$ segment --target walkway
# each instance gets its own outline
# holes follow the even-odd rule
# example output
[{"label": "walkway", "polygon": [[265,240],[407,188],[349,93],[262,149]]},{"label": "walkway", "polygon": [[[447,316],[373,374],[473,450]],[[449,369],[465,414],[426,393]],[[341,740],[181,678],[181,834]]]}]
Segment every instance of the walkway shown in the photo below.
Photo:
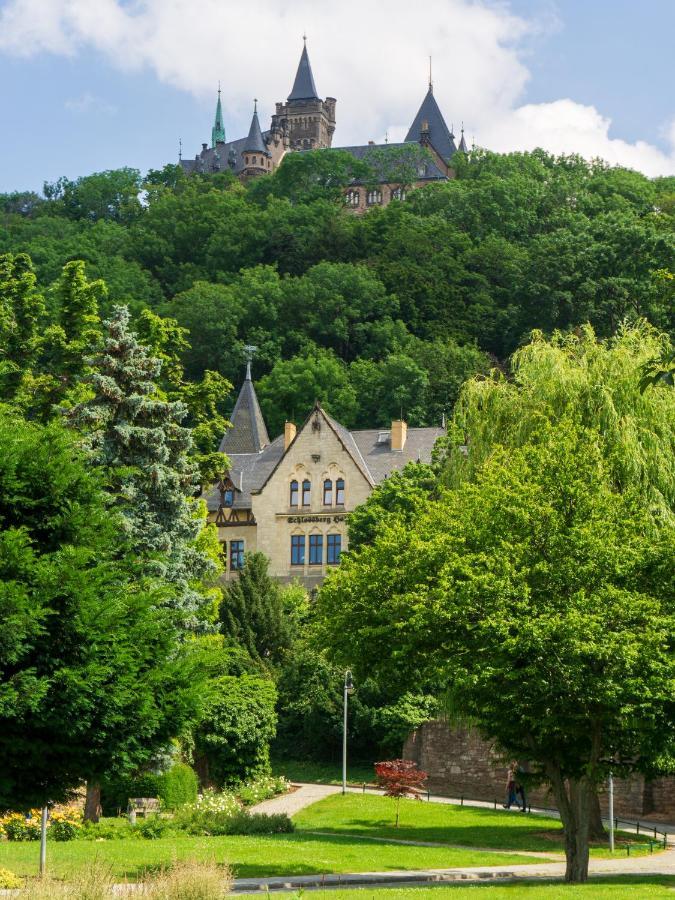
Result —
[{"label": "walkway", "polygon": [[333,794],[341,792],[341,787],[333,785],[313,784],[305,783],[293,786],[298,788],[291,792],[269,799],[250,807],[250,812],[271,814],[284,813],[291,816],[308,806]]}]

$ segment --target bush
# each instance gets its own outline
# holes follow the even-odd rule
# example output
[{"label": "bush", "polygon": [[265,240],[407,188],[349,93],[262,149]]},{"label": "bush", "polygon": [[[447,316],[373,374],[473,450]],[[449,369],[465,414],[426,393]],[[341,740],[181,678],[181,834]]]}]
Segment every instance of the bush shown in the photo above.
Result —
[{"label": "bush", "polygon": [[152,840],[161,838],[169,835],[175,832],[175,826],[172,820],[162,818],[158,815],[151,815],[132,827],[132,832],[137,836],[146,839]]},{"label": "bush", "polygon": [[16,812],[11,812],[5,815],[0,821],[2,832],[9,841],[32,841],[40,839],[41,826],[40,819],[41,814],[40,810],[31,810],[30,814],[26,815]]},{"label": "bush", "polygon": [[74,839],[79,836],[82,828],[82,813],[78,810],[69,807],[62,810],[53,810],[50,814],[48,822],[48,838],[57,841],[69,841]]},{"label": "bush", "polygon": [[237,796],[245,806],[253,805],[280,794],[288,792],[289,786],[289,782],[284,776],[267,776],[242,784],[237,790]]},{"label": "bush", "polygon": [[241,805],[234,794],[227,792],[218,793],[207,789],[193,804],[187,804],[178,810],[174,819],[175,826],[193,834],[207,835],[226,834],[226,822],[238,813],[241,809]]},{"label": "bush", "polygon": [[191,767],[183,763],[176,763],[167,771],[159,776],[157,786],[158,796],[162,802],[162,807],[171,810],[176,809],[186,804],[195,802],[198,794],[198,777]]},{"label": "bush", "polygon": [[134,828],[125,820],[119,819],[112,822],[102,820],[97,823],[85,822],[78,836],[80,839],[93,841],[102,840],[110,840],[127,839],[134,836]]},{"label": "bush", "polygon": [[105,814],[110,815],[117,814],[117,811],[127,811],[129,797],[158,797],[161,776],[153,773],[148,772],[131,777],[121,777],[110,779],[106,779],[101,782],[101,804]]},{"label": "bush", "polygon": [[0,867],[0,889],[5,890],[13,890],[22,887],[23,882],[19,877],[9,870],[4,868]]},{"label": "bush", "polygon": [[264,835],[290,833],[294,831],[294,824],[287,814],[283,813],[274,814],[252,813],[242,810],[228,820],[226,830],[221,833],[232,835]]}]

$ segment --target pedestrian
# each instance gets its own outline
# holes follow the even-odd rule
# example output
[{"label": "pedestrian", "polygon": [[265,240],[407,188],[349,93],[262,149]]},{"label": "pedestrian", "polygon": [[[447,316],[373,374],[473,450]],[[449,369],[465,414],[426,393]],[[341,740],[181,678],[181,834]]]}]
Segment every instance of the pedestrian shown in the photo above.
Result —
[{"label": "pedestrian", "polygon": [[504,809],[509,809],[516,801],[516,782],[515,777],[517,766],[517,762],[513,761],[509,767],[507,772],[506,795],[506,803],[502,804]]},{"label": "pedestrian", "polygon": [[[522,778],[523,769],[517,764],[514,770],[514,784],[515,796],[520,798],[521,812],[525,813],[527,809],[525,789]],[[517,799],[515,803],[519,803]]]}]

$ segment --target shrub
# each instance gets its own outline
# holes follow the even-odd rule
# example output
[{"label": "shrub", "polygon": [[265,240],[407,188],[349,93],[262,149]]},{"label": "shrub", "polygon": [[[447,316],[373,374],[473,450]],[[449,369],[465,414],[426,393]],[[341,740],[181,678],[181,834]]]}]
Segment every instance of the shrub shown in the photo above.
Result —
[{"label": "shrub", "polygon": [[9,870],[4,868],[0,867],[0,889],[5,890],[13,890],[22,887],[23,883],[22,879]]},{"label": "shrub", "polygon": [[253,805],[280,794],[287,792],[289,788],[289,782],[284,776],[265,776],[239,786],[237,790],[237,796],[245,806]]},{"label": "shrub", "polygon": [[11,812],[5,815],[0,821],[2,827],[2,831],[9,841],[28,841],[39,840],[41,828],[40,819],[41,814],[40,810],[31,810],[28,815],[16,812]]},{"label": "shrub", "polygon": [[295,825],[286,813],[273,814],[257,813],[252,813],[242,810],[227,820],[226,830],[221,833],[232,835],[264,835],[290,833],[294,831]]},{"label": "shrub", "polygon": [[96,823],[88,822],[84,822],[78,836],[80,839],[93,841],[104,840],[108,840],[127,839],[134,836],[134,828],[125,820],[116,820],[113,822],[103,820]]},{"label": "shrub", "polygon": [[235,795],[228,792],[219,793],[207,789],[193,804],[187,804],[178,810],[174,819],[176,826],[193,834],[207,835],[226,834],[226,822],[241,810],[241,806]]},{"label": "shrub", "polygon": [[167,836],[175,832],[175,826],[172,820],[162,818],[158,815],[151,815],[135,825],[132,829],[132,833],[137,836],[145,839],[152,840]]},{"label": "shrub", "polygon": [[82,828],[82,813],[78,810],[71,807],[53,810],[50,814],[48,822],[48,838],[57,841],[67,841],[72,840],[78,836]]},{"label": "shrub", "polygon": [[158,795],[161,800],[163,808],[170,809],[176,809],[188,803],[195,803],[198,793],[198,782],[197,775],[191,767],[183,763],[176,763],[170,769],[159,776],[157,786]]},{"label": "shrub", "polygon": [[105,814],[116,814],[118,810],[126,812],[129,798],[134,797],[158,797],[161,776],[149,772],[130,777],[120,777],[103,780],[101,784],[101,804]]}]

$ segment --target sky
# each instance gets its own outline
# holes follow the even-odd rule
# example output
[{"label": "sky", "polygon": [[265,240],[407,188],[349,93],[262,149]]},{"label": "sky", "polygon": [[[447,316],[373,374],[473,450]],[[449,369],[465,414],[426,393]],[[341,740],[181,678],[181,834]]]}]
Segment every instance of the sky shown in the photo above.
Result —
[{"label": "sky", "polygon": [[464,122],[467,140],[496,151],[529,150],[539,145],[554,153],[573,152],[637,169],[650,176],[675,174],[675,0],[441,0],[412,4],[407,0],[195,0],[0,0],[0,191],[35,190],[65,174],[69,178],[126,165],[145,171],[177,160],[180,139],[185,157],[193,156],[210,137],[219,80],[228,139],[247,134],[255,96],[265,128],[277,102],[285,99],[291,88],[305,32],[318,93],[338,98],[335,146],[403,138],[426,92],[430,54],[435,97],[456,133]]}]

